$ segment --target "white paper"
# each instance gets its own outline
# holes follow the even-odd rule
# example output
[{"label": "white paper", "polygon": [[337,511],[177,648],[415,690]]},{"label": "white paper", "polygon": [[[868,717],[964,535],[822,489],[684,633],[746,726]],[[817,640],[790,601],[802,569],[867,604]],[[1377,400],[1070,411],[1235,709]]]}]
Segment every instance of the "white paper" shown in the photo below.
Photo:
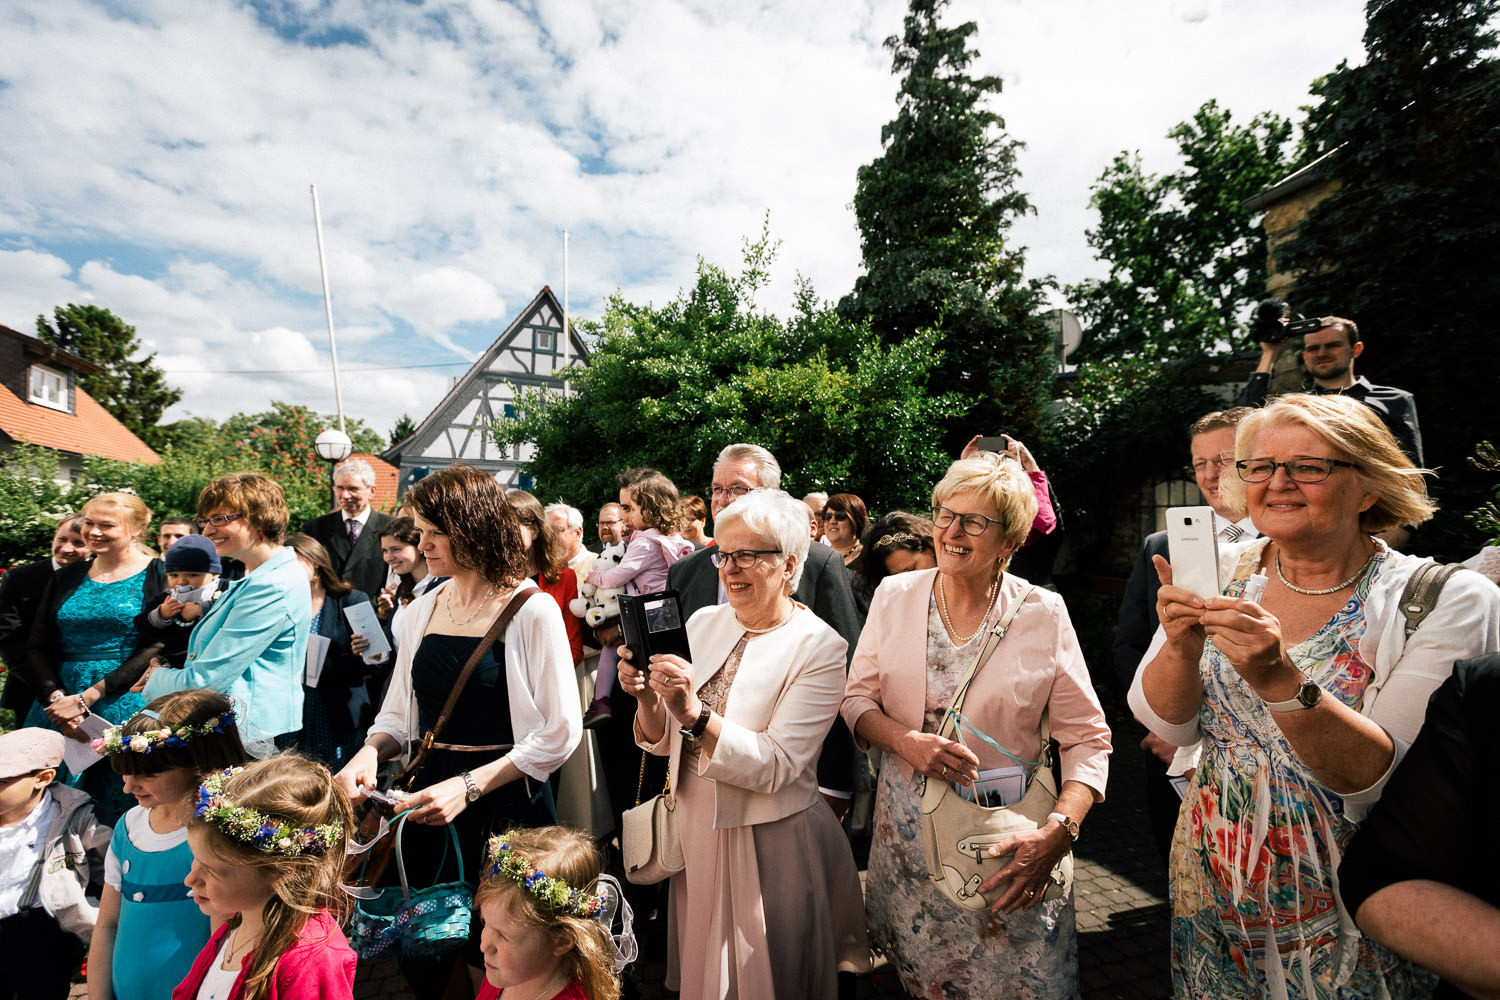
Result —
[{"label": "white paper", "polygon": [[372,605],[367,602],[361,602],[355,605],[346,606],[343,611],[352,633],[362,636],[370,645],[363,655],[368,662],[386,653],[390,652],[391,648]]},{"label": "white paper", "polygon": [[310,688],[316,688],[320,678],[331,642],[328,638],[315,634],[310,634],[307,646],[304,684]]},{"label": "white paper", "polygon": [[1023,798],[1027,782],[1027,771],[1018,765],[980,771],[977,780],[970,786],[954,785],[965,799],[990,807],[1014,805]]},{"label": "white paper", "polygon": [[102,736],[113,724],[95,712],[80,721],[80,730],[85,736],[85,741],[81,742],[70,738],[65,741],[64,762],[72,774],[77,775],[100,760],[101,756],[90,747],[89,741]]}]

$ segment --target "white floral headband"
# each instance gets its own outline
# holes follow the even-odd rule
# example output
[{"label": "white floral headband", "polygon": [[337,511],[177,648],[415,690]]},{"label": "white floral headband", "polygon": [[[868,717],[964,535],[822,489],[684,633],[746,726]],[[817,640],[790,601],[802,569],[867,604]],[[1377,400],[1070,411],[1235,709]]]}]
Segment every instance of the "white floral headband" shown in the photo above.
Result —
[{"label": "white floral headband", "polygon": [[[109,728],[99,737],[90,742],[90,746],[99,756],[115,755],[127,752],[149,753],[159,748],[184,748],[196,737],[225,732],[227,726],[235,722],[235,712],[231,709],[202,723],[175,727],[164,725],[160,729],[143,731],[127,737],[124,733],[124,725]],[[156,714],[147,709],[136,714],[160,721]]]}]

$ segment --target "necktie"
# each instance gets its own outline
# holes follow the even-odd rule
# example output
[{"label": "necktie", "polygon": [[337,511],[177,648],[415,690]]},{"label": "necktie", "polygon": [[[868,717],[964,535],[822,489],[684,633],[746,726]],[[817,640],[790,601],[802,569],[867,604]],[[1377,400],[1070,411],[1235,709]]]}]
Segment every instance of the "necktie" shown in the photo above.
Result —
[{"label": "necktie", "polygon": [[346,520],[346,525],[349,538],[351,545],[357,543],[360,533],[361,526],[358,520],[351,518]]},{"label": "necktie", "polygon": [[1226,541],[1231,543],[1236,542],[1246,534],[1245,530],[1236,524],[1232,524],[1225,527],[1222,533]]}]

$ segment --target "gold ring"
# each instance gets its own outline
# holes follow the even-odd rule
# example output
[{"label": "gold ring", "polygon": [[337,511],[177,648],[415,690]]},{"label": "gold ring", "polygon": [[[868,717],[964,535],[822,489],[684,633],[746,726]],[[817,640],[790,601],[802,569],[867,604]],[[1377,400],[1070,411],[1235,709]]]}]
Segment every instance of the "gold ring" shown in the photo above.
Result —
[{"label": "gold ring", "polygon": [[1036,895],[1035,890],[1027,889],[1024,894],[1027,899],[1031,899]]}]

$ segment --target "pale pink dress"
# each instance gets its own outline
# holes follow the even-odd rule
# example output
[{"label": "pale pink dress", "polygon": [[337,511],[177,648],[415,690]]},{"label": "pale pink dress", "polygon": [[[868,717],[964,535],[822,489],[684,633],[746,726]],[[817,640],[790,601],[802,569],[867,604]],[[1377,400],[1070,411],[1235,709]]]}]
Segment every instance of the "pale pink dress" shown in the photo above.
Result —
[{"label": "pale pink dress", "polygon": [[[859,875],[847,841],[834,815],[821,800],[802,811],[773,822],[714,830],[714,780],[698,776],[697,748],[685,743],[676,784],[677,816],[686,865],[671,881],[668,986],[693,999],[837,998],[837,972],[865,972],[870,965]],[[738,644],[717,673],[699,691],[702,700],[722,715],[748,635]]]}]

